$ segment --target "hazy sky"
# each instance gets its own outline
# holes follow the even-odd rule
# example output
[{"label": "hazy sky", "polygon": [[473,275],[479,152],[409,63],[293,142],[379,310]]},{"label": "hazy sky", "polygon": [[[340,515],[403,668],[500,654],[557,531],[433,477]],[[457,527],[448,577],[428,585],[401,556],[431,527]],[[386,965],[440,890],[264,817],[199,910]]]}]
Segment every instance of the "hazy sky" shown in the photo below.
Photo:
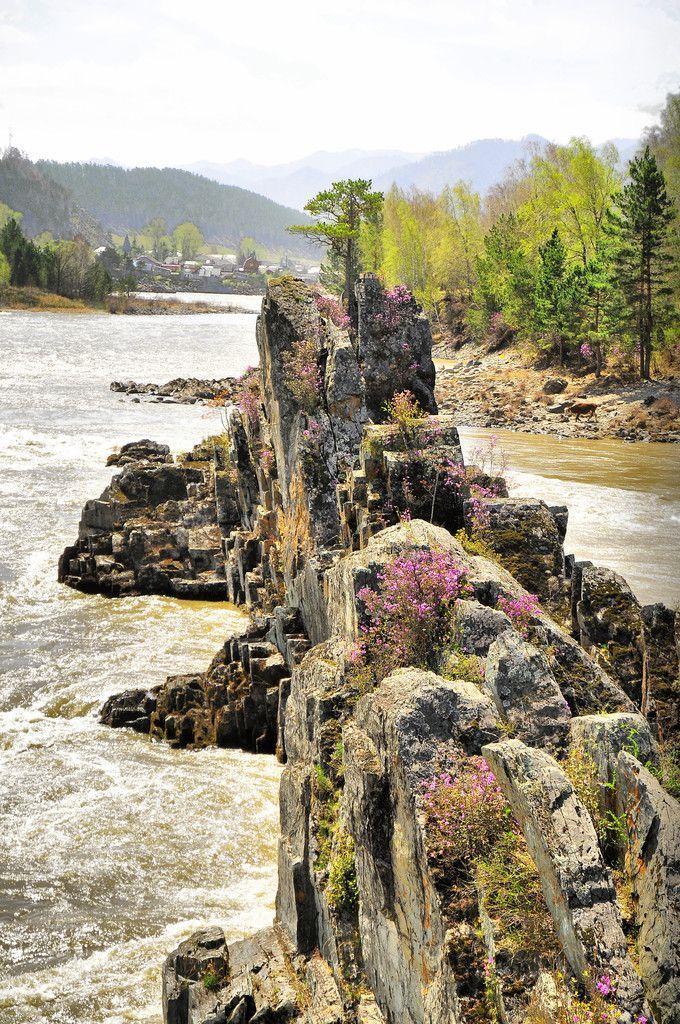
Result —
[{"label": "hazy sky", "polygon": [[598,142],[610,137],[634,137],[653,120],[666,93],[680,87],[680,0],[334,0],[0,0],[0,145],[5,146],[11,127],[15,144],[32,156],[78,159],[109,157],[126,164],[180,164],[202,159],[223,162],[243,156],[266,164],[295,159],[315,149],[394,148],[416,151],[447,149],[484,136],[520,137],[533,131],[558,141],[583,133]]}]

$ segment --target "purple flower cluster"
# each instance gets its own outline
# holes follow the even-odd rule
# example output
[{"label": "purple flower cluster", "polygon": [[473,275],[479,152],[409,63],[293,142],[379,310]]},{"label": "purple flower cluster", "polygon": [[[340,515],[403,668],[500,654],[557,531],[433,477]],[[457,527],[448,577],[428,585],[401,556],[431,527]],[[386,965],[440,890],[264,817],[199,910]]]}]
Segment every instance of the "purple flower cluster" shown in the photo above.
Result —
[{"label": "purple flower cluster", "polygon": [[593,356],[593,350],[591,345],[587,342],[583,342],[579,347],[579,351],[582,358],[587,359],[591,359]]},{"label": "purple flower cluster", "polygon": [[236,394],[236,405],[252,426],[257,424],[261,402],[261,386],[259,369],[249,366],[237,381],[238,387]]},{"label": "purple flower cluster", "polygon": [[286,387],[301,408],[306,412],[312,412],[318,405],[323,382],[318,362],[318,349],[315,341],[311,338],[306,338],[296,342],[290,350],[283,353],[283,376]]},{"label": "purple flower cluster", "polygon": [[392,289],[385,292],[383,302],[383,310],[372,318],[372,326],[382,331],[389,332],[396,330],[400,326],[404,312],[412,302],[412,296],[409,290],[403,285],[397,285]]},{"label": "purple flower cluster", "polygon": [[508,615],[516,629],[522,636],[526,637],[531,620],[539,611],[538,596],[526,593],[516,598],[507,598],[501,595],[497,600],[497,607]]},{"label": "purple flower cluster", "polygon": [[430,844],[434,854],[449,864],[470,872],[475,862],[485,856],[509,824],[509,809],[495,777],[485,759],[478,756],[466,758],[461,755],[447,769],[437,774],[423,785],[423,801],[427,819]]},{"label": "purple flower cluster", "polygon": [[363,587],[356,596],[364,603],[366,621],[360,628],[360,636],[351,657],[354,662],[371,663],[377,678],[382,678],[395,668],[412,664],[426,666],[448,635],[451,627],[451,611],[457,599],[468,595],[470,591],[464,568],[449,551],[413,548],[402,552],[386,565],[378,577],[379,590]]},{"label": "purple flower cluster", "polygon": [[321,315],[327,318],[340,329],[347,330],[351,325],[351,319],[346,313],[338,300],[330,296],[324,295],[317,295],[315,299],[316,306]]}]

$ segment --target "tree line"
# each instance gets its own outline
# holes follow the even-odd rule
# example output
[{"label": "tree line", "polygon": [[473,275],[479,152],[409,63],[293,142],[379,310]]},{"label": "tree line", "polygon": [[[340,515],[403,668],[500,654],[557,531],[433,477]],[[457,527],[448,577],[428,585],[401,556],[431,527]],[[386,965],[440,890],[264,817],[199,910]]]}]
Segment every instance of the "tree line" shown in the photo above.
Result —
[{"label": "tree line", "polygon": [[44,238],[42,242],[29,239],[25,236],[20,225],[21,215],[0,203],[0,286],[6,285],[41,288],[62,296],[102,302],[112,290],[112,279],[103,262],[95,256],[89,244],[82,238],[56,242],[49,236]]},{"label": "tree line", "polygon": [[611,144],[596,150],[587,139],[574,139],[567,145],[548,145],[514,164],[501,182],[482,197],[461,181],[437,194],[393,186],[386,196],[373,192],[370,181],[339,182],[310,201],[305,209],[318,219],[315,225],[293,228],[329,245],[322,269],[322,282],[327,289],[344,295],[352,316],[353,281],[360,269],[378,272],[388,287],[405,283],[430,314],[460,338],[526,342],[552,361],[591,360],[598,374],[607,355],[617,348],[636,353],[640,376],[649,378],[653,351],[677,346],[680,299],[680,93],[669,95],[658,126],[647,131],[644,149],[621,174],[617,150]]}]

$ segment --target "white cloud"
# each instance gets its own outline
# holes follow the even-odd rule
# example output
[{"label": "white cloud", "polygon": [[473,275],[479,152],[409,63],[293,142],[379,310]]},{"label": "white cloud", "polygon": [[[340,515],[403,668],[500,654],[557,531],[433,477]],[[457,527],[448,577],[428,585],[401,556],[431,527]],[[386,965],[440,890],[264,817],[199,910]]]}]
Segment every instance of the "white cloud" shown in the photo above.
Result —
[{"label": "white cloud", "polygon": [[659,103],[668,89],[677,86],[680,21],[668,16],[676,0],[570,0],[435,0],[287,0],[194,0],[122,0],[114,7],[101,0],[0,0],[0,139],[12,124],[17,142],[31,154],[66,159],[107,153],[126,163],[179,163],[202,159],[221,161],[243,156],[267,163],[294,158],[314,149],[373,148],[444,149],[484,136],[518,137],[533,131],[559,140],[581,133],[596,139],[636,135],[650,118],[641,108]]}]

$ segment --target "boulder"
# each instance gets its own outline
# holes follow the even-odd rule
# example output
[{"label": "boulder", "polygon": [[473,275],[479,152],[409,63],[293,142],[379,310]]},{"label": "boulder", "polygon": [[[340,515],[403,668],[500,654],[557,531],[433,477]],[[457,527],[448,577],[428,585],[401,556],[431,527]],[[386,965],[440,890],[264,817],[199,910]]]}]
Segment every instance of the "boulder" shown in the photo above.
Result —
[{"label": "boulder", "polygon": [[597,768],[600,781],[607,786],[614,777],[619,755],[622,751],[626,751],[644,764],[656,757],[657,746],[648,723],[642,715],[634,713],[614,713],[601,715],[588,715],[573,718],[571,722],[571,738],[573,743],[587,752],[593,760]]},{"label": "boulder", "polygon": [[222,929],[214,927],[199,930],[181,944],[165,961],[162,976],[162,999],[164,1024],[201,1024],[210,1010],[217,1006],[215,991],[225,986],[229,972],[229,954]]},{"label": "boulder", "polygon": [[549,395],[562,393],[568,385],[568,382],[564,378],[555,377],[551,378],[548,378],[545,382],[542,389],[544,393]]},{"label": "boulder", "polygon": [[530,592],[545,600],[549,597],[552,589],[564,570],[564,554],[562,544],[564,533],[555,516],[544,502],[526,499],[495,498],[484,502],[484,507],[488,522],[484,529],[484,539],[498,556],[506,569]]},{"label": "boulder", "polygon": [[576,610],[581,642],[586,649],[597,648],[601,663],[618,681],[639,709],[642,699],[643,655],[644,650],[642,614],[640,605],[626,582],[621,576],[610,569],[587,565],[582,569],[580,596]]},{"label": "boulder", "polygon": [[557,684],[544,655],[513,631],[504,631],[490,646],[486,662],[485,685],[491,693],[500,713],[508,722],[514,733],[527,744],[549,748],[554,751],[562,749],[566,744],[571,716],[570,709]]},{"label": "boulder", "polygon": [[454,623],[456,639],[464,652],[484,657],[488,654],[489,649],[496,639],[502,634],[513,628],[509,617],[502,611],[484,606],[477,601],[467,600],[462,600],[457,603],[454,613]]},{"label": "boulder", "polygon": [[149,733],[151,717],[157,706],[157,698],[160,687],[155,687],[151,689],[135,689],[124,691],[107,699],[100,711],[100,722],[114,728],[127,727],[141,733]]},{"label": "boulder", "polygon": [[645,654],[645,667],[642,711],[657,724],[660,738],[667,742],[680,737],[680,613],[658,603],[642,607]]}]

